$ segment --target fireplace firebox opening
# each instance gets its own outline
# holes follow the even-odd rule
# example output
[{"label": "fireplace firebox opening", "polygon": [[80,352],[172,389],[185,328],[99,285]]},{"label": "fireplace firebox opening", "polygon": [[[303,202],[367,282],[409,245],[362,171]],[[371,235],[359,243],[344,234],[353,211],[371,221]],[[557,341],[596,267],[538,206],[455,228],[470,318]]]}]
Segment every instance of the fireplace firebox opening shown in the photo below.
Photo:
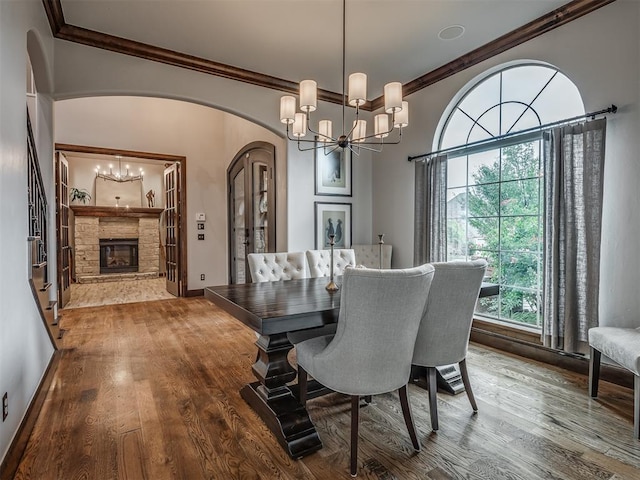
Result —
[{"label": "fireplace firebox opening", "polygon": [[138,272],[138,238],[128,239],[109,239],[99,239],[100,257],[100,274],[111,273]]}]

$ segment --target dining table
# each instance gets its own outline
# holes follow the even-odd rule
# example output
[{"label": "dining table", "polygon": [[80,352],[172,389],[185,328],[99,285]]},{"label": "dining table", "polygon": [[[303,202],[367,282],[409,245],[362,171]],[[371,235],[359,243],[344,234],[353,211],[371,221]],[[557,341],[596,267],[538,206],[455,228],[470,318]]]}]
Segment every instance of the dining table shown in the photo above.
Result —
[{"label": "dining table", "polygon": [[[326,286],[330,279],[323,277],[291,280],[212,286],[204,288],[205,298],[234,317],[257,333],[256,347],[257,351],[256,359],[251,368],[253,375],[257,380],[244,385],[240,391],[241,396],[257,413],[290,456],[296,459],[314,452],[322,447],[322,443],[305,407],[299,402],[296,378],[297,372],[288,360],[288,355],[293,346],[286,333],[329,325],[338,321],[340,306],[340,288],[336,291],[327,291]],[[308,399],[323,394],[329,391],[316,382],[308,382]],[[498,294],[499,285],[482,283],[480,297]],[[341,277],[336,277],[336,282],[341,288]]]}]

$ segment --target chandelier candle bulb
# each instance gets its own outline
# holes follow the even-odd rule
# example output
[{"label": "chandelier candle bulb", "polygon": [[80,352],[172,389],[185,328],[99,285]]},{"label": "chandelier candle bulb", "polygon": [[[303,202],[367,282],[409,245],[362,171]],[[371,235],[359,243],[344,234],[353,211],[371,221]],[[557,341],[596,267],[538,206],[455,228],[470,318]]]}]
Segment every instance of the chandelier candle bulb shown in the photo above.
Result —
[{"label": "chandelier candle bulb", "polygon": [[294,123],[295,114],[296,110],[296,101],[295,97],[291,96],[282,96],[280,103],[280,121],[286,124],[290,124]]},{"label": "chandelier candle bulb", "polygon": [[328,142],[332,140],[332,122],[329,120],[321,120],[319,123],[319,140],[323,142]]},{"label": "chandelier candle bulb", "polygon": [[306,136],[307,124],[306,114],[302,113],[295,113],[295,120],[293,124],[293,135],[298,138]]},{"label": "chandelier candle bulb", "polygon": [[389,118],[387,114],[377,114],[374,119],[375,123],[375,137],[380,138],[386,138],[389,134]]},{"label": "chandelier candle bulb", "polygon": [[356,106],[363,105],[366,101],[367,79],[366,74],[362,73],[354,73],[349,76],[348,101],[349,105]]},{"label": "chandelier candle bulb", "polygon": [[317,82],[313,80],[304,80],[300,82],[300,109],[304,112],[312,112],[316,110],[317,106]]},{"label": "chandelier candle bulb", "polygon": [[407,101],[402,101],[402,110],[395,113],[394,126],[396,128],[403,128],[409,125],[409,109]]},{"label": "chandelier candle bulb", "polygon": [[364,141],[366,134],[366,121],[361,119],[354,121],[353,136],[353,142],[355,143]]},{"label": "chandelier candle bulb", "polygon": [[392,113],[400,111],[402,108],[402,84],[399,82],[390,82],[384,86],[385,110],[386,113]]}]

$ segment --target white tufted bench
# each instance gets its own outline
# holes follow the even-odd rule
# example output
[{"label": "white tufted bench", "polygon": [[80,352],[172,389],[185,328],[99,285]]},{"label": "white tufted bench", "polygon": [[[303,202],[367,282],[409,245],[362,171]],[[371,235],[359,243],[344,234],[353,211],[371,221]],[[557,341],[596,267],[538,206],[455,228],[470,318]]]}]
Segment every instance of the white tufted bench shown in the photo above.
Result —
[{"label": "white tufted bench", "polygon": [[253,283],[262,282],[308,278],[308,272],[304,252],[285,252],[281,253],[252,253],[248,255],[248,261],[251,277]]},{"label": "white tufted bench", "polygon": [[392,245],[388,244],[382,244],[382,259],[383,257],[382,267],[380,267],[380,244],[364,244],[362,245],[352,245],[355,254],[356,264],[369,268],[377,268],[390,269],[391,267]]},{"label": "white tufted bench", "polygon": [[634,437],[640,440],[640,328],[600,327],[590,328],[588,333],[591,357],[589,371],[589,388],[591,397],[597,397],[600,368],[601,353],[630,371],[634,374]]},{"label": "white tufted bench", "polygon": [[[331,263],[330,258],[330,250],[307,250],[306,255],[311,278],[322,277],[328,277],[330,274]],[[354,249],[334,249],[334,260],[333,265],[335,276],[343,275],[345,268],[356,266]]]}]

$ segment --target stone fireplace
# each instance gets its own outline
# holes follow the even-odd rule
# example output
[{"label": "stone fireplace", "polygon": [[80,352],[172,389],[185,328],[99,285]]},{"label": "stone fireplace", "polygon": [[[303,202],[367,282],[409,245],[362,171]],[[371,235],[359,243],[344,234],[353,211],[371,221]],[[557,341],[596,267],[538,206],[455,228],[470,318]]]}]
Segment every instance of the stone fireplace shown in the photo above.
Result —
[{"label": "stone fireplace", "polygon": [[125,278],[144,278],[157,277],[160,271],[159,218],[162,209],[131,209],[108,207],[71,206],[74,213],[74,270],[77,283],[89,283],[119,280]]}]

